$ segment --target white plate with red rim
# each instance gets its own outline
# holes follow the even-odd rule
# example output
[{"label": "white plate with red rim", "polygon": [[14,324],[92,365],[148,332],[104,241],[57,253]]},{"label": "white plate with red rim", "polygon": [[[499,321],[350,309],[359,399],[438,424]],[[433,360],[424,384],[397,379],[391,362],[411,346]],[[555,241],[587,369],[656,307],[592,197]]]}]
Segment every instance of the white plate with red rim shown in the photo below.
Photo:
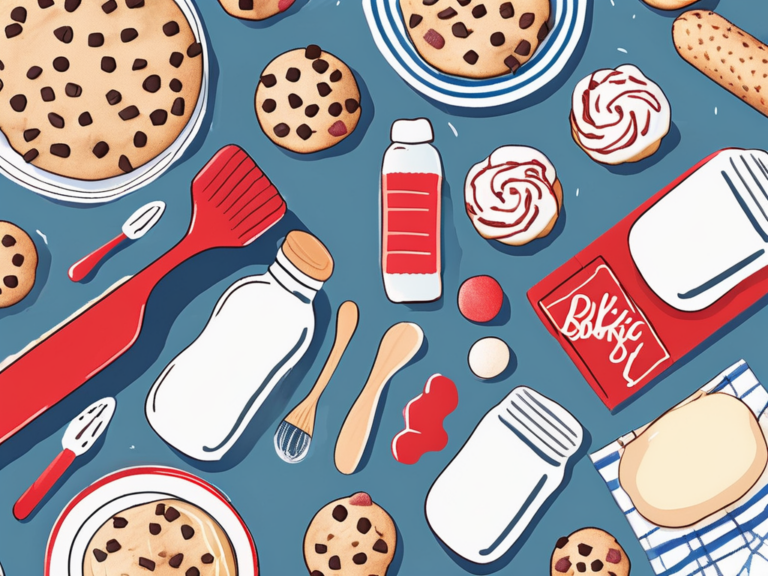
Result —
[{"label": "white plate with red rim", "polygon": [[198,477],[180,470],[164,467],[145,466],[119,470],[100,479],[77,495],[65,508],[57,520],[50,534],[45,557],[45,576],[82,576],[83,559],[89,542],[98,529],[113,516],[128,508],[160,499],[174,498],[186,501],[202,509],[217,521],[229,538],[235,553],[238,576],[258,576],[259,572],[256,547],[248,529],[225,495],[216,488]]}]

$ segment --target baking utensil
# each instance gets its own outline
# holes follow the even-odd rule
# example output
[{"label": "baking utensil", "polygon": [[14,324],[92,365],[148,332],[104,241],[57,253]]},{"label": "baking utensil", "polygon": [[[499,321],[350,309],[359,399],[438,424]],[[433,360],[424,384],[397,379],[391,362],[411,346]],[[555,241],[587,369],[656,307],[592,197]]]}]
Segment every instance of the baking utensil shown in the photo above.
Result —
[{"label": "baking utensil", "polygon": [[102,259],[112,250],[127,239],[136,240],[144,236],[161,218],[165,209],[165,203],[161,201],[155,201],[142,206],[129,217],[123,225],[121,234],[81,259],[70,267],[68,274],[71,281],[78,282],[85,278]]},{"label": "baking utensil", "polygon": [[114,415],[116,407],[115,398],[107,397],[92,404],[71,422],[66,430],[62,439],[62,450],[39,477],[24,493],[17,501],[13,508],[13,515],[18,520],[23,520],[27,518],[74,461],[76,457],[81,456],[89,450],[104,433]]},{"label": "baking utensil", "polygon": [[274,444],[278,456],[288,463],[297,463],[303,460],[307,454],[313,435],[317,404],[322,394],[334,373],[357,327],[359,318],[359,311],[357,305],[351,301],[346,301],[338,308],[335,340],[327,360],[318,378],[310,392],[286,417],[279,425],[274,436]]},{"label": "baking utensil", "polygon": [[[224,247],[241,247],[249,244],[282,218],[286,210],[286,205],[279,193],[250,157],[239,146],[229,145],[218,151],[195,178],[192,185],[193,211],[190,226],[184,238],[161,257],[134,276],[123,280],[94,302],[0,365],[0,444],[6,440],[110,364],[132,346],[140,334],[148,298],[157,283],[170,271],[193,256],[209,249]],[[35,393],[29,393],[28,383],[35,383]]]},{"label": "baking utensil", "polygon": [[415,356],[421,347],[424,336],[422,329],[414,323],[402,322],[391,326],[384,335],[379,346],[378,352],[366,384],[347,415],[338,437],[335,452],[335,465],[342,474],[352,474],[357,468],[366,448],[382,391],[390,379]]}]

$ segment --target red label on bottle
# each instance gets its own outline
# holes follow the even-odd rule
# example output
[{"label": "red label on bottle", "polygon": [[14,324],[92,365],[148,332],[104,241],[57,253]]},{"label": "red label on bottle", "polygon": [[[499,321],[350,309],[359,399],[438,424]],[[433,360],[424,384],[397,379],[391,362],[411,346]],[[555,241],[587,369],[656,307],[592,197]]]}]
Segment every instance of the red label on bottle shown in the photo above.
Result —
[{"label": "red label on bottle", "polygon": [[439,272],[440,260],[440,208],[441,176],[436,174],[418,173],[391,173],[383,175],[382,190],[382,270],[388,274],[434,274]]}]

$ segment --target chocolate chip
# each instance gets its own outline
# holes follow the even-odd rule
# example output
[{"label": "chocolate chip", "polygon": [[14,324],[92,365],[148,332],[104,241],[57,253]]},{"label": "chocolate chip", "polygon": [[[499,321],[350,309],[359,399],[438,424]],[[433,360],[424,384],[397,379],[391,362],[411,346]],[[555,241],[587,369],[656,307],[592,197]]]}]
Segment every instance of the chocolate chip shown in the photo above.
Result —
[{"label": "chocolate chip", "polygon": [[[180,513],[174,507],[170,506],[166,510],[164,514],[165,521],[172,522],[176,520],[180,517]],[[165,115],[165,112],[161,110],[155,112],[161,112]],[[164,119],[162,123],[166,122]],[[153,122],[154,124],[154,119]]]},{"label": "chocolate chip", "polygon": [[156,505],[155,511],[155,515],[160,516],[164,515],[165,513],[166,507],[164,503],[160,503]]},{"label": "chocolate chip", "polygon": [[253,10],[254,4],[253,5],[253,0],[239,0],[239,4],[238,5],[240,10]]},{"label": "chocolate chip", "polygon": [[521,40],[517,47],[515,49],[515,53],[523,56],[527,56],[530,52],[531,48],[531,44],[526,40]]},{"label": "chocolate chip", "polygon": [[96,144],[92,150],[93,154],[100,159],[104,157],[108,154],[109,150],[109,146],[106,142],[102,141]]},{"label": "chocolate chip", "polygon": [[120,543],[115,539],[110,539],[106,544],[106,546],[107,552],[112,553],[119,551],[121,547]]},{"label": "chocolate chip", "polygon": [[129,9],[133,9],[143,7],[145,3],[144,4],[144,0],[126,0],[126,5]]},{"label": "chocolate chip", "polygon": [[121,529],[124,528],[128,525],[128,521],[124,518],[120,517],[114,517],[113,520],[113,527],[117,529]]},{"label": "chocolate chip", "polygon": [[427,6],[431,6],[435,4],[436,4],[437,0],[423,0],[423,4]]},{"label": "chocolate chip", "polygon": [[363,534],[367,534],[372,526],[371,522],[366,518],[364,517],[359,520],[357,524],[357,531]]},{"label": "chocolate chip", "polygon": [[315,544],[315,552],[318,554],[323,554],[327,553],[327,546],[323,544]]},{"label": "chocolate chip", "polygon": [[277,82],[276,78],[274,74],[269,74],[267,75],[263,75],[260,80],[263,85],[268,88],[273,87]]},{"label": "chocolate chip", "polygon": [[501,4],[499,8],[500,16],[504,19],[508,19],[514,16],[514,10],[513,6],[511,2],[506,2]]},{"label": "chocolate chip", "polygon": [[138,31],[134,28],[126,28],[121,31],[120,38],[123,43],[128,43],[134,40],[139,36]]},{"label": "chocolate chip", "polygon": [[340,102],[334,102],[329,106],[328,111],[330,115],[334,117],[338,117],[343,111],[343,108]]},{"label": "chocolate chip", "polygon": [[78,121],[81,126],[86,126],[91,125],[93,121],[91,116],[88,112],[84,112],[79,116]]},{"label": "chocolate chip", "polygon": [[17,36],[21,34],[23,30],[23,27],[17,23],[6,26],[5,31],[6,37],[10,39]]},{"label": "chocolate chip", "polygon": [[156,535],[160,534],[161,530],[161,528],[160,524],[154,523],[150,523],[149,526],[149,530],[150,534],[155,535]]},{"label": "chocolate chip", "polygon": [[4,70],[5,68],[4,64],[1,60],[0,62],[0,71]]},{"label": "chocolate chip", "polygon": [[293,93],[289,94],[288,99],[290,105],[292,109],[295,109],[303,105],[303,100],[296,94]]},{"label": "chocolate chip", "polygon": [[202,44],[198,42],[192,42],[187,49],[187,57],[193,58],[199,56],[203,52]]},{"label": "chocolate chip", "polygon": [[25,8],[21,7],[15,7],[11,12],[11,19],[17,22],[24,23],[26,22],[27,12]]},{"label": "chocolate chip", "polygon": [[48,119],[51,125],[56,128],[61,129],[65,128],[65,122],[63,118],[59,115],[52,112],[48,114]]},{"label": "chocolate chip", "polygon": [[466,38],[470,35],[470,31],[467,29],[466,25],[462,22],[457,22],[452,25],[452,32],[455,37],[462,38]]},{"label": "chocolate chip", "polygon": [[463,58],[468,64],[473,65],[477,63],[479,57],[477,53],[472,50],[468,50],[463,56]]},{"label": "chocolate chip", "polygon": [[21,94],[13,96],[10,100],[10,104],[13,110],[17,112],[21,112],[25,110],[27,104],[27,100],[25,96]]},{"label": "chocolate chip", "polygon": [[314,44],[311,44],[306,47],[305,52],[305,56],[307,59],[314,60],[318,58],[322,55],[322,50],[319,46]]},{"label": "chocolate chip", "polygon": [[183,87],[182,83],[180,80],[173,78],[170,83],[169,86],[172,91],[177,93],[181,91]]},{"label": "chocolate chip", "polygon": [[367,561],[367,555],[364,553],[358,553],[353,556],[353,562],[357,565],[362,565],[366,563]]},{"label": "chocolate chip", "polygon": [[576,564],[576,570],[581,573],[586,572],[586,564],[582,562],[580,562]]},{"label": "chocolate chip", "polygon": [[497,47],[503,45],[505,42],[505,35],[501,32],[494,32],[490,38],[490,42],[492,45]]},{"label": "chocolate chip", "polygon": [[119,91],[113,89],[109,91],[106,95],[106,99],[110,105],[115,105],[121,102],[122,96]]},{"label": "chocolate chip", "polygon": [[147,569],[151,571],[155,571],[155,562],[149,559],[143,557],[139,557],[138,562],[139,566],[140,566]]},{"label": "chocolate chip", "polygon": [[15,245],[16,243],[16,239],[12,236],[8,234],[4,235],[1,242],[4,247],[11,247]]},{"label": "chocolate chip", "polygon": [[341,80],[343,75],[341,71],[339,70],[335,70],[330,76],[331,83],[332,82],[337,82]]},{"label": "chocolate chip", "polygon": [[568,544],[569,540],[567,537],[562,537],[557,540],[556,544],[556,548],[558,549],[562,549],[564,547]]},{"label": "chocolate chip", "polygon": [[147,137],[145,133],[140,131],[137,131],[134,136],[133,142],[135,147],[139,148],[143,148],[147,143]]},{"label": "chocolate chip", "polygon": [[378,539],[374,544],[373,546],[373,550],[380,553],[386,554],[388,551],[388,546],[386,542],[382,539]]},{"label": "chocolate chip", "polygon": [[159,75],[154,74],[147,77],[144,81],[142,87],[147,91],[151,93],[157,92],[161,87],[161,79]]},{"label": "chocolate chip", "polygon": [[145,69],[148,65],[147,60],[139,58],[138,58],[133,61],[132,69],[133,71]]},{"label": "chocolate chip", "polygon": [[140,111],[134,104],[123,109],[119,113],[120,118],[125,121],[135,118],[140,115]]},{"label": "chocolate chip", "polygon": [[109,56],[106,56],[101,59],[101,69],[108,73],[113,73],[116,68],[116,62],[114,58]]},{"label": "chocolate chip", "polygon": [[[113,11],[117,9],[117,4],[115,0],[109,0],[102,5],[102,9],[105,13],[109,14],[113,12]],[[53,4],[52,0],[51,1]]]},{"label": "chocolate chip", "polygon": [[33,148],[28,151],[23,155],[23,159],[28,163],[29,163],[36,159],[39,155],[39,154],[38,150]]},{"label": "chocolate chip", "polygon": [[334,556],[330,557],[328,564],[329,568],[333,570],[340,570],[341,568],[341,562],[339,556]]},{"label": "chocolate chip", "polygon": [[315,116],[319,111],[319,106],[314,104],[310,104],[312,105],[307,106],[304,111],[306,116],[311,118]]},{"label": "chocolate chip", "polygon": [[185,100],[181,97],[177,97],[174,101],[171,108],[171,113],[176,116],[183,116],[185,112]]},{"label": "chocolate chip", "polygon": [[170,21],[163,25],[162,29],[165,35],[169,37],[173,36],[179,33],[180,29],[178,23],[174,21]]},{"label": "chocolate chip", "polygon": [[597,572],[601,571],[603,567],[603,563],[599,560],[595,560],[591,563],[590,568],[591,568],[593,572]]},{"label": "chocolate chip", "polygon": [[436,49],[442,49],[445,45],[445,39],[438,32],[433,29],[429,29],[423,36],[424,40],[431,46]]},{"label": "chocolate chip", "polygon": [[471,0],[458,0],[458,2],[462,7],[466,6],[471,3]]},{"label": "chocolate chip", "polygon": [[38,0],[38,5],[41,9],[45,9],[50,7],[54,5],[54,0]]},{"label": "chocolate chip", "polygon": [[94,547],[93,554],[94,556],[97,561],[97,562],[101,563],[105,561],[107,559],[108,555],[103,551],[99,549],[95,548]]},{"label": "chocolate chip", "polygon": [[303,124],[298,127],[296,131],[298,136],[304,140],[308,140],[312,136],[313,132],[311,128],[307,124]]},{"label": "chocolate chip", "polygon": [[70,155],[70,147],[66,144],[61,143],[57,143],[50,146],[50,153],[58,157],[64,158],[68,158]]},{"label": "chocolate chip", "polygon": [[322,82],[317,84],[317,88],[318,92],[321,97],[325,97],[332,92],[332,90],[330,86],[326,83]]},{"label": "chocolate chip", "polygon": [[555,570],[560,573],[565,573],[570,569],[572,565],[570,561],[569,557],[563,557],[558,560],[555,565]]},{"label": "chocolate chip", "polygon": [[0,82],[0,92],[4,86],[3,82],[2,81],[1,79]]},{"label": "chocolate chip", "polygon": [[290,127],[284,123],[280,123],[274,127],[274,131],[275,135],[281,138],[287,136],[290,132]]},{"label": "chocolate chip", "polygon": [[181,532],[184,539],[187,540],[191,539],[194,535],[195,534],[195,530],[190,526],[185,524],[181,528]]},{"label": "chocolate chip", "polygon": [[66,84],[65,88],[65,92],[67,96],[74,98],[80,97],[82,93],[82,87],[77,84],[71,82]]},{"label": "chocolate chip", "polygon": [[134,169],[129,159],[125,155],[121,155],[119,159],[118,166],[124,173],[129,173]]},{"label": "chocolate chip", "polygon": [[322,572],[318,570],[315,570],[310,573],[310,576],[325,576]]},{"label": "chocolate chip", "polygon": [[606,561],[612,564],[616,564],[620,563],[622,559],[622,554],[620,550],[614,549],[609,549],[606,556]]},{"label": "chocolate chip", "polygon": [[476,18],[480,18],[484,17],[487,13],[487,11],[484,5],[482,4],[475,6],[472,10],[472,15]]},{"label": "chocolate chip", "polygon": [[323,74],[327,71],[329,67],[329,63],[325,60],[321,59],[316,59],[312,64],[313,69],[318,73]]},{"label": "chocolate chip", "polygon": [[457,14],[456,10],[451,7],[449,7],[439,12],[437,15],[439,19],[446,20],[452,18],[457,15]]},{"label": "chocolate chip", "polygon": [[296,82],[300,79],[301,73],[299,69],[294,67],[292,67],[287,70],[285,78],[291,82]]},{"label": "chocolate chip", "polygon": [[24,131],[23,136],[26,142],[29,142],[35,139],[40,134],[40,130],[38,129],[28,129]]},{"label": "chocolate chip", "polygon": [[183,554],[179,553],[174,556],[169,560],[168,564],[173,568],[177,568],[182,564],[184,556]]},{"label": "chocolate chip", "polygon": [[16,267],[20,267],[23,265],[25,258],[22,254],[15,254],[12,258],[12,264]]},{"label": "chocolate chip", "polygon": [[101,47],[104,43],[104,38],[103,34],[99,33],[91,33],[88,37],[88,43],[89,47]]},{"label": "chocolate chip", "polygon": [[520,16],[519,25],[521,29],[526,29],[530,27],[534,22],[535,18],[535,14],[528,12]]},{"label": "chocolate chip", "polygon": [[28,79],[35,79],[39,77],[42,73],[43,71],[41,67],[37,66],[34,66],[30,67],[26,75]]},{"label": "chocolate chip", "polygon": [[201,562],[204,564],[212,564],[214,561],[214,556],[209,553],[205,553],[201,558]]},{"label": "chocolate chip", "polygon": [[549,26],[547,22],[544,22],[540,28],[538,33],[537,34],[537,39],[540,43],[548,34],[549,32]]},{"label": "chocolate chip", "polygon": [[66,72],[69,68],[69,61],[63,56],[59,56],[58,58],[54,58],[53,63],[53,69],[59,72]]},{"label": "chocolate chip", "polygon": [[579,544],[577,548],[580,555],[585,557],[590,555],[593,549],[594,548],[586,544]]},{"label": "chocolate chip", "polygon": [[66,11],[71,13],[75,11],[80,5],[81,4],[81,0],[65,0],[65,2],[64,6]]},{"label": "chocolate chip", "polygon": [[55,101],[55,94],[54,90],[50,87],[45,87],[41,89],[41,98],[46,102]]},{"label": "chocolate chip", "polygon": [[332,513],[332,517],[339,522],[343,522],[348,516],[348,512],[346,508],[342,505],[337,505],[334,509]]},{"label": "chocolate chip", "polygon": [[182,53],[177,52],[173,52],[170,57],[169,61],[171,65],[177,68],[181,66],[184,57]]},{"label": "chocolate chip", "polygon": [[262,104],[262,110],[268,113],[272,112],[276,109],[277,105],[275,100],[271,99],[266,99]]},{"label": "chocolate chip", "polygon": [[200,576],[200,572],[198,568],[194,567],[190,567],[185,573],[185,576]]},{"label": "chocolate chip", "polygon": [[412,14],[409,19],[409,26],[410,28],[414,28],[418,26],[423,20],[423,16],[416,14]]},{"label": "chocolate chip", "polygon": [[73,29],[69,26],[63,26],[54,30],[54,36],[60,41],[66,44],[68,44],[72,42],[74,34]]}]

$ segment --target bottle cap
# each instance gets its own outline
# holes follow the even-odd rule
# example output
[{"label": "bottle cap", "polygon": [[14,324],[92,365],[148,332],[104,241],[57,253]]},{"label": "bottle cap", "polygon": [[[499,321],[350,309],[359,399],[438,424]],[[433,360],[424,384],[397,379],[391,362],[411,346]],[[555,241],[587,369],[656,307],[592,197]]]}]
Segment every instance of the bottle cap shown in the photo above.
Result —
[{"label": "bottle cap", "polygon": [[334,266],[333,258],[325,246],[314,236],[306,232],[294,230],[287,235],[282,246],[282,251],[289,261],[300,271],[311,278],[320,282],[325,282],[331,277]]},{"label": "bottle cap", "polygon": [[434,136],[432,126],[429,120],[425,118],[420,118],[411,120],[407,119],[397,120],[393,123],[391,130],[391,138],[392,142],[412,144],[428,143],[434,141]]}]

